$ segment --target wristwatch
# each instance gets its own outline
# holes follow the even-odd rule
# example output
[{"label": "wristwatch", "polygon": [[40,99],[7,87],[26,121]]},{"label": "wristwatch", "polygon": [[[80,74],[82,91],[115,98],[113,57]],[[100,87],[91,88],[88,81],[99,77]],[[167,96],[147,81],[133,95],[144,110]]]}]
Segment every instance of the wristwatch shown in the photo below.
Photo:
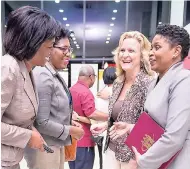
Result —
[{"label": "wristwatch", "polygon": [[80,121],[80,119],[78,115],[77,120],[79,123]]}]

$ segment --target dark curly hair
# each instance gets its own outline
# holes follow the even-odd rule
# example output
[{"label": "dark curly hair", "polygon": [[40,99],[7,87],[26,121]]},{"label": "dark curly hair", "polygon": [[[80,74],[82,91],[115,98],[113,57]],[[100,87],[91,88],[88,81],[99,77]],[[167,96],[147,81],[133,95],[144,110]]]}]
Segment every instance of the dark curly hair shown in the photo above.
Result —
[{"label": "dark curly hair", "polygon": [[188,32],[183,28],[176,25],[162,24],[157,27],[156,34],[160,35],[164,37],[170,41],[168,42],[172,45],[170,46],[181,45],[182,49],[181,53],[181,57],[182,61],[188,56],[188,54],[190,46],[190,38]]}]

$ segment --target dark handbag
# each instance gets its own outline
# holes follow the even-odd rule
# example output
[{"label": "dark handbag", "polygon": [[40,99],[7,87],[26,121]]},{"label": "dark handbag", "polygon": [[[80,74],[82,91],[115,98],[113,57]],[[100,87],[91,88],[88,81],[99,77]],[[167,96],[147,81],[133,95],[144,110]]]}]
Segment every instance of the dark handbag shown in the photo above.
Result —
[{"label": "dark handbag", "polygon": [[91,138],[97,145],[102,146],[103,146],[103,141],[104,137],[102,136],[96,136],[98,137],[91,136]]},{"label": "dark handbag", "polygon": [[115,121],[114,120],[111,116],[108,122],[108,126],[106,140],[104,149],[104,153],[108,148],[109,144],[110,141],[109,132],[110,127],[112,127]]},{"label": "dark handbag", "polygon": [[103,148],[101,147],[103,147],[103,143],[104,137],[102,136],[96,136],[98,137],[91,136],[92,140],[96,143],[97,143],[98,150],[99,154],[99,158],[100,162],[99,161],[100,167],[100,169],[104,168],[103,167],[103,161],[102,152]]}]

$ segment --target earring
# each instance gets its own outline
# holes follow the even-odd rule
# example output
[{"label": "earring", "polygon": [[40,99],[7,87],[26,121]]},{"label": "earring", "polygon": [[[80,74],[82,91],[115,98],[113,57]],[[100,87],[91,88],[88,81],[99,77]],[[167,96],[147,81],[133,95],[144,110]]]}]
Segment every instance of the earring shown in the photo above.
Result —
[{"label": "earring", "polygon": [[176,55],[173,55],[173,59],[177,58],[176,57]]}]

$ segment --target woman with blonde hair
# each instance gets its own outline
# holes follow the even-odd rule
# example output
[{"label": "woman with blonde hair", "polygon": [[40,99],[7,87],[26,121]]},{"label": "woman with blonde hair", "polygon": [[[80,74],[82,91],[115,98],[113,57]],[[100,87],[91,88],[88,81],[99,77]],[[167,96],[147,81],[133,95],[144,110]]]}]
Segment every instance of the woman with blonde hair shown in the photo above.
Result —
[{"label": "woman with blonde hair", "polygon": [[126,135],[120,138],[115,139],[116,135],[112,135],[111,139],[109,136],[109,131],[114,122],[127,122],[133,124],[138,120],[139,116],[142,112],[148,89],[153,73],[150,68],[150,65],[148,60],[148,56],[151,46],[149,41],[144,35],[139,32],[135,31],[131,31],[122,34],[120,38],[119,45],[114,52],[114,59],[116,63],[117,77],[113,85],[113,92],[110,98],[109,103],[109,119],[107,124],[94,125],[91,130],[94,135],[98,135],[107,129],[108,132],[106,142],[105,150],[107,150],[105,154],[104,168],[115,169],[131,169],[131,165],[134,160],[134,154],[125,144]]}]

